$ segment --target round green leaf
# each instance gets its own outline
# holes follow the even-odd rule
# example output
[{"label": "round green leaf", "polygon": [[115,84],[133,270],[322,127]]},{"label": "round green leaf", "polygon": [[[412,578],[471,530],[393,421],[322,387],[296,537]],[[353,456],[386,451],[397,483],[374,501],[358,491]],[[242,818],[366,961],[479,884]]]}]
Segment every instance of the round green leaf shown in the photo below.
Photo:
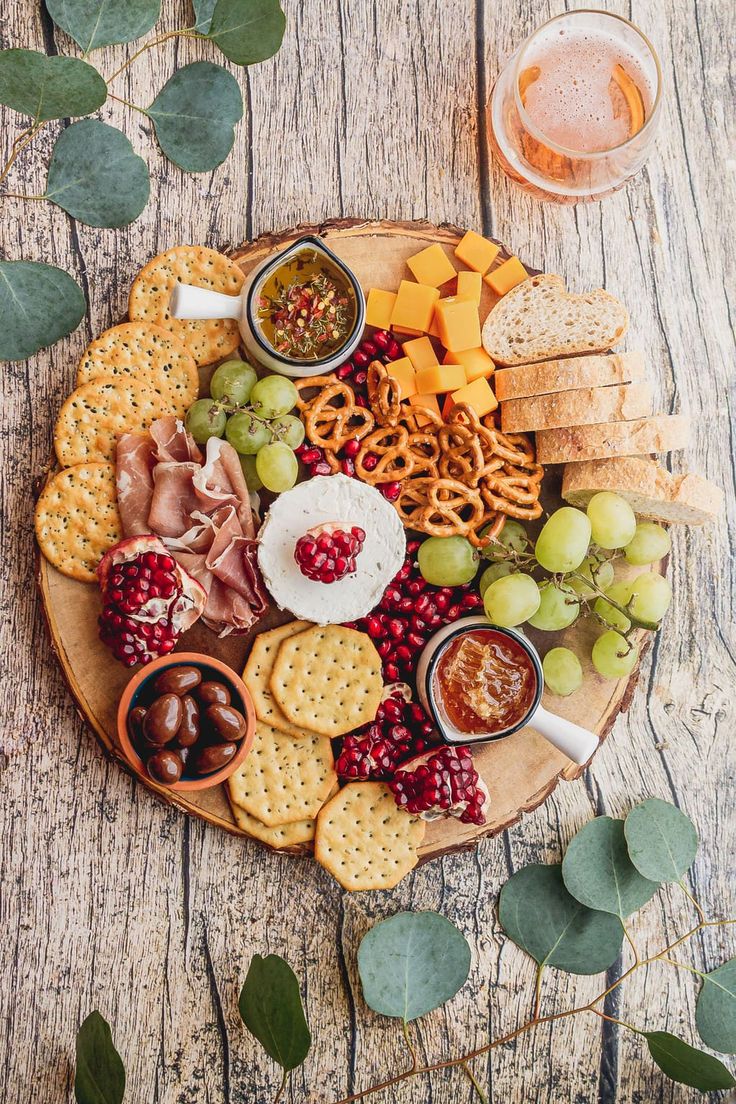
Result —
[{"label": "round green leaf", "polygon": [[541,966],[552,966],[576,974],[597,974],[611,966],[619,954],[623,937],[620,919],[607,913],[588,909],[569,894],[564,885],[560,865],[531,864],[516,872],[502,888],[499,901],[499,919],[506,934]]},{"label": "round green leaf", "polygon": [[670,882],[679,880],[695,859],[698,845],[698,834],[691,820],[671,803],[655,798],[650,798],[631,809],[625,821],[624,828],[627,847],[632,863],[643,876],[657,882]]},{"label": "round green leaf", "polygon": [[202,34],[208,34],[216,2],[216,0],[193,0],[193,6],[195,18],[194,29]]},{"label": "round green leaf", "polygon": [[629,859],[622,820],[601,816],[592,820],[579,831],[569,845],[562,864],[562,874],[566,888],[576,900],[590,908],[614,914],[623,920],[649,900],[657,890],[657,884],[642,877]]},{"label": "round green leaf", "polygon": [[703,983],[696,1006],[696,1025],[703,1042],[710,1047],[724,1053],[736,1053],[736,958],[732,958],[714,970],[703,976]]},{"label": "round green leaf", "polygon": [[89,225],[112,228],[124,226],[135,220],[146,205],[150,189],[148,170],[144,161],[134,151],[127,137],[118,129],[96,120],[83,120],[63,130],[54,147],[48,172],[46,198],[57,204],[75,218]]},{"label": "round green leaf", "polygon": [[168,158],[185,170],[192,172],[210,171],[223,162],[231,150],[234,140],[234,126],[242,118],[243,108],[241,91],[235,78],[222,67],[206,60],[190,64],[175,72],[148,109],[148,114],[153,120],[159,144]]},{"label": "round green leaf", "polygon": [[272,1059],[288,1072],[302,1064],[311,1046],[311,1037],[304,1013],[297,978],[285,960],[276,955],[262,956],[254,954],[239,999],[239,1011],[244,1024],[261,1044]]},{"label": "round green leaf", "polygon": [[113,1043],[109,1025],[98,1011],[93,1011],[80,1026],[76,1042],[76,1071],[74,1088],[77,1104],[122,1104],[125,1088],[125,1070],[121,1059]]},{"label": "round green leaf", "polygon": [[53,344],[76,328],[86,312],[85,299],[81,289],[69,275],[58,268],[44,263],[16,261],[0,261],[0,360],[24,360],[42,348]]},{"label": "round green leaf", "polygon": [[377,924],[364,936],[358,951],[358,965],[365,1002],[376,1012],[409,1022],[440,1006],[453,997],[467,980],[470,967],[470,949],[464,936],[450,921],[435,912],[403,912]]},{"label": "round green leaf", "polygon": [[107,99],[107,87],[104,80],[94,67],[79,59],[69,57],[51,56],[35,51],[23,49],[0,50],[0,103],[31,117],[34,121],[42,122],[58,118],[86,115],[100,107]]},{"label": "round green leaf", "polygon": [[141,36],[151,29],[158,19],[160,11],[160,0],[46,0],[46,7],[54,23],[72,37],[85,53],[106,45],[130,42]]},{"label": "round green leaf", "polygon": [[722,1062],[706,1053],[691,1046],[668,1032],[646,1032],[645,1035],[651,1056],[660,1069],[672,1080],[693,1087],[705,1093],[735,1087],[736,1081]]},{"label": "round green leaf", "polygon": [[208,35],[231,61],[239,65],[250,65],[271,58],[280,48],[285,28],[285,17],[278,0],[217,0],[210,23]]}]

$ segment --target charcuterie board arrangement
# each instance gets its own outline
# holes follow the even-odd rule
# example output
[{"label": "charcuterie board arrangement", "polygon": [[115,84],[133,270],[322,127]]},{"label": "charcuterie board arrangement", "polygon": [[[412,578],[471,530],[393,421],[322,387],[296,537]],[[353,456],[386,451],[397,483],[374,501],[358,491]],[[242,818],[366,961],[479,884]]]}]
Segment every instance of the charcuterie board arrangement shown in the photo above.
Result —
[{"label": "charcuterie board arrangement", "polygon": [[719,512],[720,492],[696,475],[674,476],[651,456],[687,445],[687,418],[658,414],[643,352],[617,350],[629,327],[626,307],[603,290],[570,294],[559,276],[534,273],[491,238],[447,226],[382,223],[336,223],[267,236],[227,256],[202,247],[176,246],[148,263],[132,284],[129,319],[92,341],[80,362],[76,388],[60,410],[55,433],[56,460],[36,503],[40,590],[55,650],[78,707],[102,744],[163,798],[230,831],[294,854],[312,854],[347,889],[390,888],[423,859],[465,847],[506,827],[547,798],[561,778],[576,778],[631,697],[642,649],[668,609],[671,591],[663,573],[671,543],[665,523],[702,524]]}]

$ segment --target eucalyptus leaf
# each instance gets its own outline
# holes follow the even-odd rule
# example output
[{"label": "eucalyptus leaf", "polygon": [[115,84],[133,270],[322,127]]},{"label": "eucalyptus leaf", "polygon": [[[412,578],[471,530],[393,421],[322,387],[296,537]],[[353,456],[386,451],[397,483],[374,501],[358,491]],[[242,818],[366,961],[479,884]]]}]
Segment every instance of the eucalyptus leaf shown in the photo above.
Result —
[{"label": "eucalyptus leaf", "polygon": [[530,864],[514,874],[502,888],[499,901],[499,919],[506,934],[541,966],[551,966],[576,974],[597,974],[611,966],[619,954],[623,937],[622,924],[616,916],[587,908],[570,895],[564,885],[560,865]]},{"label": "eucalyptus leaf", "polygon": [[188,65],[174,73],[148,109],[148,113],[154,123],[159,144],[168,158],[185,170],[192,172],[202,172],[214,169],[225,160],[234,143],[234,126],[242,118],[243,106],[240,88],[234,77],[222,67],[207,61],[199,61]]},{"label": "eucalyptus leaf", "polygon": [[623,821],[600,815],[587,823],[570,842],[562,863],[562,874],[566,888],[574,898],[589,908],[611,913],[623,920],[649,900],[658,888],[656,883],[643,877],[630,860],[627,849]]},{"label": "eucalyptus leaf", "polygon": [[467,980],[470,967],[470,949],[464,936],[450,921],[435,912],[401,912],[377,924],[364,936],[358,951],[358,965],[365,1002],[376,1012],[409,1022],[440,1006],[453,997]]},{"label": "eucalyptus leaf", "polygon": [[41,262],[0,261],[0,360],[14,361],[27,359],[41,348],[51,345],[75,329],[85,314],[86,304],[83,292],[71,276],[58,268]]},{"label": "eucalyptus leaf", "polygon": [[665,1074],[674,1081],[690,1086],[704,1092],[711,1092],[736,1086],[736,1080],[722,1062],[708,1054],[691,1046],[668,1032],[644,1032],[650,1053],[654,1061]]},{"label": "eucalyptus leaf", "polygon": [[160,15],[160,0],[46,0],[46,7],[54,23],[73,38],[86,54],[102,46],[130,42],[143,35],[153,27]]},{"label": "eucalyptus leaf", "polygon": [[703,975],[703,983],[696,1006],[696,1025],[703,1042],[710,1047],[724,1053],[736,1054],[736,958],[732,958],[708,974]]},{"label": "eucalyptus leaf", "polygon": [[239,65],[250,65],[270,58],[279,51],[285,28],[285,16],[278,0],[216,0],[207,36],[215,42],[228,59]]},{"label": "eucalyptus leaf", "polygon": [[76,1071],[74,1088],[77,1104],[122,1104],[125,1088],[125,1070],[121,1059],[113,1043],[109,1025],[98,1011],[93,1011],[80,1026],[76,1042]]},{"label": "eucalyptus leaf", "polygon": [[0,103],[30,117],[36,122],[44,122],[52,119],[86,115],[98,109],[107,99],[107,84],[94,67],[77,58],[46,55],[40,52],[24,49],[0,50]]},{"label": "eucalyptus leaf", "polygon": [[147,203],[150,189],[148,170],[144,161],[134,151],[127,137],[118,129],[96,120],[83,120],[63,130],[54,147],[48,172],[46,198],[57,204],[75,218],[91,226],[117,228],[128,224],[136,219]]},{"label": "eucalyptus leaf", "polygon": [[302,1064],[310,1048],[311,1037],[304,1013],[297,978],[285,960],[276,955],[262,956],[254,954],[239,999],[239,1011],[244,1024],[261,1044],[272,1059],[288,1072]]},{"label": "eucalyptus leaf", "polygon": [[698,834],[691,820],[671,803],[655,798],[650,798],[635,806],[626,817],[624,828],[627,847],[632,863],[643,876],[654,881],[677,882],[694,861],[698,846]]},{"label": "eucalyptus leaf", "polygon": [[200,33],[205,35],[209,33],[213,13],[217,0],[193,0],[193,6],[195,18],[194,29]]}]

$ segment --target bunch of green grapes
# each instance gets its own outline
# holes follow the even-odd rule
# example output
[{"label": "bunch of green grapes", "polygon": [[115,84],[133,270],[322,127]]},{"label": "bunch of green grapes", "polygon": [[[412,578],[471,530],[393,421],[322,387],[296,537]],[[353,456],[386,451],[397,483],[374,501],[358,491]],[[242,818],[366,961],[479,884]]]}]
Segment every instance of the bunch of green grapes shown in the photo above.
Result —
[{"label": "bunch of green grapes", "polygon": [[291,413],[298,399],[298,391],[291,379],[278,375],[268,375],[259,380],[254,367],[240,360],[231,360],[220,365],[213,373],[210,384],[210,398],[198,399],[189,409],[186,416],[186,428],[198,444],[205,444],[210,437],[226,438],[239,454],[246,481],[250,490],[266,489],[278,493],[288,490],[297,482],[298,462],[294,451],[304,441],[305,429],[302,421]]},{"label": "bunch of green grapes", "polygon": [[[619,679],[631,673],[638,659],[638,648],[631,636],[636,626],[656,631],[671,602],[671,587],[665,578],[649,570],[629,579],[616,579],[615,561],[623,559],[632,566],[647,566],[668,554],[671,543],[667,530],[651,521],[638,522],[628,501],[613,492],[600,492],[592,497],[585,511],[567,506],[558,509],[547,520],[534,544],[519,521],[507,520],[501,534],[482,554],[491,561],[480,578],[480,589],[488,619],[504,628],[528,624],[544,632],[567,628],[583,613],[592,612],[605,630],[594,643],[591,657],[594,668],[605,678]],[[582,685],[582,668],[578,657],[568,648],[556,647],[549,651],[542,662],[546,684],[553,693],[568,696]]]}]

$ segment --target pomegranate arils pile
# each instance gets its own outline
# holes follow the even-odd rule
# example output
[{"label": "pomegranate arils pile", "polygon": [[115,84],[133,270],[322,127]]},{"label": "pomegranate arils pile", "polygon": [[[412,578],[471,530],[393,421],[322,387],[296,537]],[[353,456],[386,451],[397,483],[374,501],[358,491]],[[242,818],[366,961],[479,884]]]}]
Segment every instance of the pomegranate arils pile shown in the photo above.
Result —
[{"label": "pomegranate arils pile", "polygon": [[336,524],[313,527],[297,541],[294,556],[302,574],[315,581],[326,583],[332,583],[356,571],[356,558],[362,550],[366,535],[364,530],[356,525],[348,530]]},{"label": "pomegranate arils pile", "polygon": [[437,741],[433,725],[420,704],[405,700],[398,688],[380,704],[374,721],[344,738],[341,751],[336,761],[335,768],[339,777],[349,780],[386,780],[392,778],[397,767],[407,759],[425,750]]},{"label": "pomegranate arils pile", "polygon": [[486,818],[483,807],[489,799],[488,791],[474,766],[471,751],[466,747],[455,748],[447,746],[418,756],[402,765],[396,772],[389,785],[398,806],[413,814],[429,820],[448,815],[455,817],[464,823],[485,824]]}]

